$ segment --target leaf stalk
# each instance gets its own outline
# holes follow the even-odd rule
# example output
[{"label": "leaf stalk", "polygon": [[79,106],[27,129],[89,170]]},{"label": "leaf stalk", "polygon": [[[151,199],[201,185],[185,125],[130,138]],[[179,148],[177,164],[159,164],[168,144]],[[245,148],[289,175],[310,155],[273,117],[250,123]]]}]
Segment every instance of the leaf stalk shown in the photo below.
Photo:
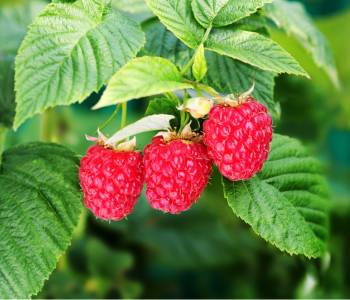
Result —
[{"label": "leaf stalk", "polygon": [[123,102],[122,105],[122,115],[120,128],[122,129],[123,128],[126,126],[127,116],[127,102]]},{"label": "leaf stalk", "polygon": [[204,44],[208,38],[210,33],[212,29],[212,25],[210,25],[207,29],[200,43],[197,47],[194,54],[188,62],[184,67],[181,72],[181,75],[184,76],[191,67],[192,66],[198,51],[200,45]]}]

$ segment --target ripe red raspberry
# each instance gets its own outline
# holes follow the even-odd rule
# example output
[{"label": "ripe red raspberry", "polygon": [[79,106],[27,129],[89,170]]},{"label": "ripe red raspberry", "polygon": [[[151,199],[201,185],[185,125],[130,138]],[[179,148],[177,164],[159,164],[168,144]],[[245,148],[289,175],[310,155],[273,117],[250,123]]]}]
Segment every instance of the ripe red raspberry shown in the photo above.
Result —
[{"label": "ripe red raspberry", "polygon": [[193,203],[198,199],[206,186],[211,172],[212,164],[207,154],[206,147],[201,143],[180,139],[176,139],[166,142],[162,136],[156,136],[144,151],[145,179],[147,187],[146,194],[151,206],[156,209],[173,214],[177,214],[190,208]]},{"label": "ripe red raspberry", "polygon": [[250,97],[245,102],[235,107],[221,105],[217,105],[212,108],[207,119],[204,123],[204,142],[208,149],[208,154],[213,160],[220,170],[221,174],[233,181],[249,179],[261,169],[268,156],[270,144],[272,137],[272,120],[264,106]]},{"label": "ripe red raspberry", "polygon": [[86,156],[82,158],[79,173],[81,186],[84,193],[85,206],[91,210],[96,217],[106,220],[120,220],[131,212],[142,190],[144,175],[144,171],[141,153],[133,151],[123,152],[110,149],[98,145],[94,145],[88,149]]}]

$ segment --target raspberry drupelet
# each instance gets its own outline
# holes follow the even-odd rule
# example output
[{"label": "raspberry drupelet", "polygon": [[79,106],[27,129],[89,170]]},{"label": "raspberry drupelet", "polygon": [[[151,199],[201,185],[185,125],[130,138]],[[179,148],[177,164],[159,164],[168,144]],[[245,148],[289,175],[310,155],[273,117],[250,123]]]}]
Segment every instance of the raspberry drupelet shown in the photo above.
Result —
[{"label": "raspberry drupelet", "polygon": [[79,173],[80,181],[84,194],[84,198],[85,206],[92,211],[95,216],[104,220],[113,220],[117,221],[122,219],[126,216],[131,213],[137,200],[141,193],[144,180],[144,171],[142,153],[135,151],[119,151],[105,147],[101,145],[94,145],[89,148],[86,155],[82,158]]},{"label": "raspberry drupelet", "polygon": [[219,104],[214,106],[211,110],[207,119],[204,123],[204,142],[208,149],[208,154],[217,166],[222,175],[233,181],[244,180],[251,178],[255,174],[260,171],[264,163],[268,157],[272,135],[272,120],[265,107],[250,96],[245,101],[234,106]]},{"label": "raspberry drupelet", "polygon": [[168,141],[161,136],[156,136],[144,151],[145,179],[147,188],[146,195],[151,206],[156,209],[173,214],[177,214],[187,210],[197,201],[208,182],[212,168],[212,164],[210,158],[208,157],[206,148],[202,142],[197,142],[178,138]]}]

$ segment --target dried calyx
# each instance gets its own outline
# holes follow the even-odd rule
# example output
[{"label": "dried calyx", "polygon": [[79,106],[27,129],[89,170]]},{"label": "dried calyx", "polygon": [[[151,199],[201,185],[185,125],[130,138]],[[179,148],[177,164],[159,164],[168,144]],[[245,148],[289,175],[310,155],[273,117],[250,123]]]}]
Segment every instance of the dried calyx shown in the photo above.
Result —
[{"label": "dried calyx", "polygon": [[178,110],[183,111],[190,113],[192,117],[197,119],[202,118],[209,114],[210,110],[214,106],[214,102],[220,105],[235,107],[237,107],[244,103],[250,99],[255,87],[255,82],[247,91],[246,91],[239,95],[231,94],[224,96],[219,95],[215,97],[210,98],[204,97],[196,97],[188,99],[180,106],[179,105]]},{"label": "dried calyx", "polygon": [[251,96],[253,92],[255,87],[255,83],[254,82],[250,89],[243,93],[237,96],[233,94],[230,94],[226,96],[214,98],[218,104],[226,106],[235,107],[237,107],[246,102],[252,98]]},{"label": "dried calyx", "polygon": [[178,140],[180,139],[184,141],[191,142],[200,142],[202,141],[202,137],[201,135],[197,133],[192,131],[191,127],[191,123],[188,123],[183,129],[180,133],[174,131],[160,132],[156,135],[158,136],[162,136],[165,142],[170,142],[174,140]]},{"label": "dried calyx", "polygon": [[121,152],[127,152],[134,151],[136,147],[136,136],[129,140],[123,141],[122,141],[114,145],[108,142],[109,139],[100,131],[98,129],[98,137],[94,137],[86,135],[86,139],[89,141],[94,142],[97,144],[106,148]]}]

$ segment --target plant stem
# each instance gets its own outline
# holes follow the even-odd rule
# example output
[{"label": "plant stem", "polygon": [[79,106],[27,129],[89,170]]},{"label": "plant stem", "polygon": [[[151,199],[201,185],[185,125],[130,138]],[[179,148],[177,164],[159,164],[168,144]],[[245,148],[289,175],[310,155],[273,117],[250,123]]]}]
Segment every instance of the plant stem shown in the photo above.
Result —
[{"label": "plant stem", "polygon": [[207,40],[210,33],[212,29],[212,25],[210,25],[207,29],[201,41],[201,42],[196,49],[194,54],[188,62],[184,67],[181,72],[181,74],[182,76],[186,74],[190,67],[192,66],[198,51],[200,45],[204,44],[206,40]]},{"label": "plant stem", "polygon": [[7,132],[7,129],[4,127],[0,127],[0,162],[1,164],[2,154],[5,148],[5,144]]},{"label": "plant stem", "polygon": [[196,85],[195,83],[195,87],[201,91],[202,91],[210,95],[210,96],[217,97],[221,97],[220,93],[219,93],[213,88],[207,85],[201,83],[197,83]]},{"label": "plant stem", "polygon": [[122,105],[122,115],[120,128],[121,128],[125,127],[127,118],[127,102],[123,102]]},{"label": "plant stem", "polygon": [[109,118],[100,126],[99,125],[99,130],[102,130],[103,129],[110,124],[110,123],[115,117],[118,113],[120,109],[120,105],[119,103],[116,107],[116,108]]},{"label": "plant stem", "polygon": [[194,61],[196,54],[197,50],[194,55],[192,57],[184,67],[181,72],[181,74],[182,76],[186,74],[189,69],[192,65]]},{"label": "plant stem", "polygon": [[52,130],[51,121],[51,114],[50,109],[48,109],[42,114],[41,119],[41,123],[40,127],[41,131],[41,140],[45,142],[51,142],[51,136]]},{"label": "plant stem", "polygon": [[169,99],[170,99],[174,100],[178,102],[178,105],[181,105],[180,99],[178,98],[176,94],[172,92],[169,92],[164,95]]}]

